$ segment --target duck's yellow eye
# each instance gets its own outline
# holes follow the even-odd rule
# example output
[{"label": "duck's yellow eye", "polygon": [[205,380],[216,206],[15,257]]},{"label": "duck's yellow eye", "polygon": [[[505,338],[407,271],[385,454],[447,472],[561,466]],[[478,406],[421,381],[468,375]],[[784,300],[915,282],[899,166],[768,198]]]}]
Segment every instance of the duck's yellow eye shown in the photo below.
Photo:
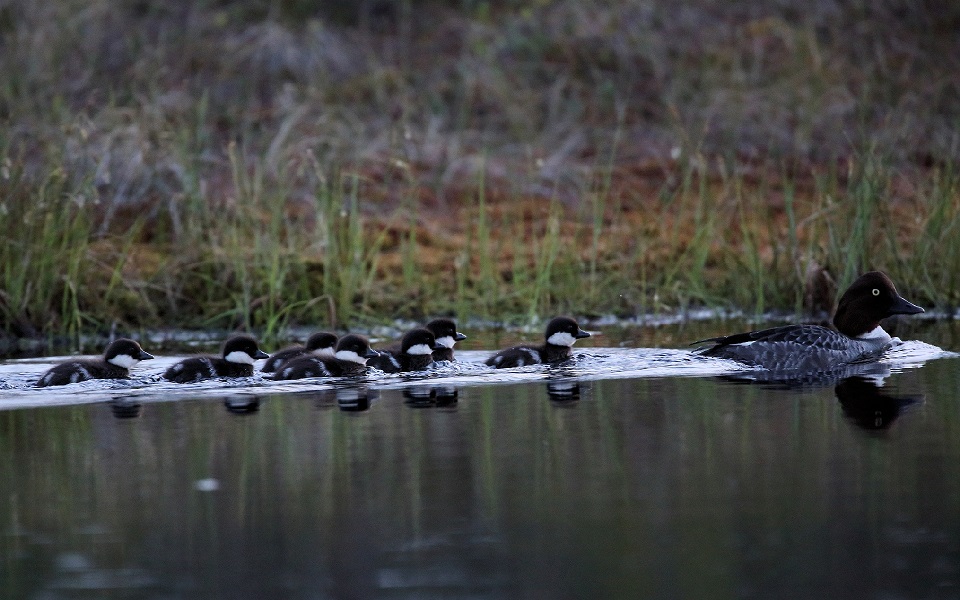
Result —
[{"label": "duck's yellow eye", "polygon": [[880,291],[878,288],[874,288],[873,290],[872,288],[872,293],[874,296],[878,296],[880,295]]}]

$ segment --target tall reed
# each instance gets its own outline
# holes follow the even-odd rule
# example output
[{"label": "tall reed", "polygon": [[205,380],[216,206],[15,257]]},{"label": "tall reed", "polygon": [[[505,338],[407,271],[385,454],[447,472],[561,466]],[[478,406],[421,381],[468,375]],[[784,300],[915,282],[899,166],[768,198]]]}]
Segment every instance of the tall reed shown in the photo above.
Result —
[{"label": "tall reed", "polygon": [[4,329],[22,335],[31,335],[56,333],[68,336],[75,341],[90,323],[91,318],[81,300],[81,290],[84,277],[84,263],[91,234],[90,211],[91,189],[71,191],[65,172],[61,169],[50,171],[38,187],[31,186],[24,178],[20,162],[8,155],[2,158],[3,175],[0,179],[0,227],[5,233],[4,242],[0,246],[0,316]]},{"label": "tall reed", "polygon": [[[612,184],[602,179],[593,193],[581,202],[492,194],[483,175],[469,192],[472,202],[444,216],[452,238],[460,235],[461,244],[431,242],[419,233],[423,212],[416,180],[406,180],[396,209],[378,213],[366,199],[372,184],[361,172],[310,164],[308,178],[283,165],[275,169],[239,144],[226,148],[231,171],[230,193],[219,199],[205,198],[203,189],[186,187],[175,206],[181,226],[149,229],[145,215],[136,215],[123,232],[98,237],[96,190],[84,182],[71,183],[62,170],[52,169],[40,186],[29,185],[15,157],[5,156],[0,184],[0,224],[10,233],[1,248],[0,320],[16,335],[50,334],[77,339],[83,333],[116,326],[126,329],[162,324],[253,329],[270,341],[282,339],[293,324],[345,328],[377,321],[453,312],[459,317],[528,323],[555,313],[628,315],[698,306],[741,307],[760,314],[770,308],[801,309],[807,266],[816,263],[830,272],[841,287],[865,268],[885,268],[906,290],[945,307],[958,304],[960,185],[954,168],[938,168],[910,200],[896,196],[897,173],[882,156],[865,152],[844,169],[800,173],[785,170],[749,180],[735,159],[712,164],[698,155],[679,162],[676,185],[662,188],[658,197],[610,197]],[[312,205],[294,208],[291,196],[312,192]]]}]

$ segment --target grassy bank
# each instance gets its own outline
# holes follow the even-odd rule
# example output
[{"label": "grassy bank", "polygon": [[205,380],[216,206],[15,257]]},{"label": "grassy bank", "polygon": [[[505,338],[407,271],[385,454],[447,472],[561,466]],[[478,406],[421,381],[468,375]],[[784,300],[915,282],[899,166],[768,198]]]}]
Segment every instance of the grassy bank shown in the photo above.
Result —
[{"label": "grassy bank", "polygon": [[864,268],[885,268],[911,299],[949,309],[960,301],[960,190],[958,186],[960,75],[959,9],[952,4],[844,3],[741,3],[735,9],[702,0],[677,8],[672,3],[577,1],[332,3],[322,10],[293,0],[272,6],[223,1],[171,8],[166,2],[14,2],[0,9],[0,225],[8,233],[0,250],[0,321],[9,336],[42,336],[163,326],[246,328],[274,337],[290,324],[348,327],[396,318],[443,314],[517,322],[552,313],[635,315],[699,305],[734,306],[749,310],[829,308],[831,282],[842,287]]}]

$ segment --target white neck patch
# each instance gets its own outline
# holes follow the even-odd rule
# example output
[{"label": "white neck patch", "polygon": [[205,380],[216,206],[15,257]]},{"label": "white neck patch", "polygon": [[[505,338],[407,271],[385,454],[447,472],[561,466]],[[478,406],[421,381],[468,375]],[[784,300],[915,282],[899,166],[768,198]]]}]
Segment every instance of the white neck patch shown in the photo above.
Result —
[{"label": "white neck patch", "polygon": [[888,342],[892,339],[890,335],[878,325],[876,328],[857,337],[857,339],[864,340],[879,341]]},{"label": "white neck patch", "polygon": [[122,368],[129,369],[140,361],[127,354],[120,354],[108,360],[111,363]]},{"label": "white neck patch", "polygon": [[574,336],[566,332],[559,332],[550,336],[547,340],[548,343],[552,345],[571,347],[577,340]]},{"label": "white neck patch", "polygon": [[335,356],[334,347],[326,347],[313,350],[312,353],[316,356],[324,358],[334,358]]},{"label": "white neck patch", "polygon": [[224,357],[226,361],[235,363],[254,365],[255,359],[245,352],[239,351],[233,351],[228,354]]},{"label": "white neck patch", "polygon": [[425,344],[419,344],[412,346],[406,350],[406,353],[412,355],[427,355],[432,354],[432,349],[429,345]]},{"label": "white neck patch", "polygon": [[358,355],[356,352],[348,350],[341,350],[334,353],[336,359],[343,361],[349,362],[353,362],[358,364],[365,365],[367,361],[367,359]]},{"label": "white neck patch", "polygon": [[444,336],[436,339],[436,343],[441,346],[448,348],[453,348],[455,344],[455,339],[451,336]]}]

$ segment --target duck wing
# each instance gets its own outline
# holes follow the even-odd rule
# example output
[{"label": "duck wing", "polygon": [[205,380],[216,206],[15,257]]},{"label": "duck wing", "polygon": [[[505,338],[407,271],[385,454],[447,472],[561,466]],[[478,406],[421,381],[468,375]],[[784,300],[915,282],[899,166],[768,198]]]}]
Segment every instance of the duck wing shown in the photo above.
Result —
[{"label": "duck wing", "polygon": [[691,345],[710,343],[715,345],[704,349],[708,352],[719,347],[742,344],[744,345],[756,342],[767,342],[772,343],[779,342],[795,344],[806,346],[815,345],[822,346],[828,349],[842,349],[849,339],[831,329],[818,325],[786,325],[772,328],[705,339],[695,342]]},{"label": "duck wing", "polygon": [[868,353],[863,344],[828,328],[816,325],[790,325],[714,338],[698,342],[714,344],[695,350],[697,354],[704,356],[731,359],[747,365],[776,370],[803,370],[820,371],[855,361],[874,360],[882,351],[882,347]]}]

